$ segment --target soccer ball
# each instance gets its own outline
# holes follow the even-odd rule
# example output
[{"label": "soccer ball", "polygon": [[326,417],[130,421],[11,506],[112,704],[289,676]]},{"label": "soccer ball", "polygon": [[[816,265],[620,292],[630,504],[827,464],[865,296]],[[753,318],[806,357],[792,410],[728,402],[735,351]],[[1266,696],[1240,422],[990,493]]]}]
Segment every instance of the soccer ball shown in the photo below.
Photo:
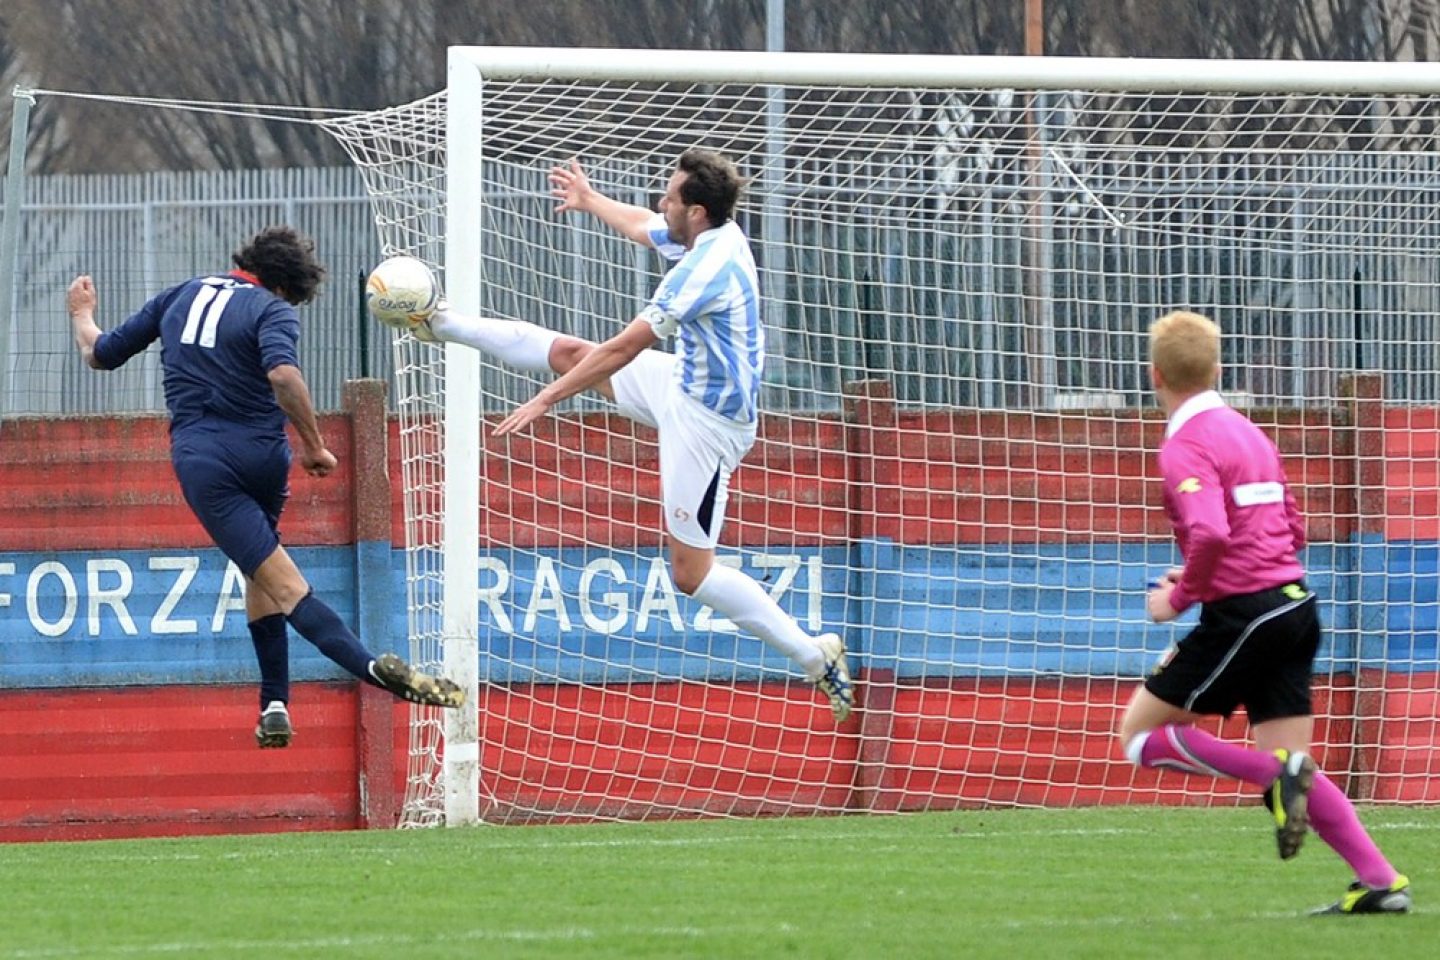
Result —
[{"label": "soccer ball", "polygon": [[418,259],[407,256],[394,256],[385,260],[375,267],[367,279],[365,288],[366,304],[369,311],[381,324],[404,331],[412,331],[433,314],[439,299],[439,289],[434,277],[427,265]]}]

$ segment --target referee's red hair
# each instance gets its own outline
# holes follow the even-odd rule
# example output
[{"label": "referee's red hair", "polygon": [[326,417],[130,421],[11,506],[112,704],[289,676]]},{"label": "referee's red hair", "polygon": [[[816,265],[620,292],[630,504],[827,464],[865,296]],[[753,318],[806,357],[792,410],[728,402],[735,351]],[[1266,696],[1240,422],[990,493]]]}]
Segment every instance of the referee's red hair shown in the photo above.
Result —
[{"label": "referee's red hair", "polygon": [[1161,377],[1165,387],[1178,393],[1192,393],[1212,388],[1217,381],[1220,356],[1220,330],[1214,322],[1203,315],[1186,311],[1174,311],[1157,320],[1150,326],[1151,361]]}]

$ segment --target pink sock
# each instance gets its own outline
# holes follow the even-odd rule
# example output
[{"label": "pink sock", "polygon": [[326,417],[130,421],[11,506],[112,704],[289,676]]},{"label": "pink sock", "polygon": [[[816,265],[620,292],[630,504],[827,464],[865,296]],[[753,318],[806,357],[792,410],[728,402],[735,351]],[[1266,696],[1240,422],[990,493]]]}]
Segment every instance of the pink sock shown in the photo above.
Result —
[{"label": "pink sock", "polygon": [[1348,863],[1361,883],[1374,888],[1386,888],[1397,878],[1397,872],[1386,859],[1360,823],[1351,802],[1324,774],[1318,774],[1308,798],[1308,811],[1311,824],[1317,835]]},{"label": "pink sock", "polygon": [[1140,748],[1139,758],[1135,756],[1133,743],[1126,748],[1132,760],[1146,767],[1168,767],[1196,774],[1218,776],[1241,780],[1262,787],[1268,786],[1280,772],[1282,762],[1274,755],[1224,742],[1190,725],[1167,724],[1149,732]]},{"label": "pink sock", "polygon": [[[1127,750],[1133,760],[1147,767],[1169,767],[1191,773],[1229,777],[1267,788],[1281,770],[1281,763],[1276,756],[1226,743],[1194,727],[1170,724],[1150,731],[1143,741],[1137,736]],[[1397,878],[1397,873],[1361,825],[1350,800],[1322,773],[1317,774],[1308,799],[1308,809],[1311,825],[1319,837],[1347,862],[1361,883],[1374,888],[1388,887]],[[1137,743],[1140,757],[1134,756]]]}]

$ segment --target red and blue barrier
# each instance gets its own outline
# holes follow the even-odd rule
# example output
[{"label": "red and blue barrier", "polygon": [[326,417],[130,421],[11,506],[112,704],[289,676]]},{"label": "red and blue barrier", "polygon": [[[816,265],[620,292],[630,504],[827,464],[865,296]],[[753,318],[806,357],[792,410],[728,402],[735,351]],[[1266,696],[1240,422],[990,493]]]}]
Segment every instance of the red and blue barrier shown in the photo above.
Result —
[{"label": "red and blue barrier", "polygon": [[[842,416],[772,420],[735,487],[724,552],[782,592],[781,601],[809,629],[842,625],[871,682],[857,717],[836,733],[786,662],[712,620],[664,578],[651,436],[616,417],[552,420],[485,459],[481,508],[482,764],[491,794],[512,805],[564,809],[567,777],[578,762],[613,771],[602,795],[704,808],[706,789],[753,790],[764,812],[765,782],[780,783],[776,757],[808,786],[791,802],[869,809],[1003,802],[1067,804],[1162,799],[1153,776],[1115,764],[1109,728],[1135,682],[1175,633],[1144,624],[1139,602],[1146,580],[1174,559],[1149,469],[1162,424],[1155,414],[905,413],[889,401],[882,383],[855,389]],[[162,419],[118,418],[6,422],[0,444],[0,839],[346,827],[393,823],[403,770],[406,707],[348,678],[292,635],[297,742],[286,752],[254,749],[255,670],[236,576],[190,516],[171,477]],[[1440,603],[1440,523],[1435,516],[1437,411],[1385,410],[1368,378],[1357,378],[1353,401],[1335,410],[1257,414],[1281,444],[1314,541],[1305,557],[1330,630],[1318,667],[1323,740],[1334,745],[1322,759],[1359,797],[1440,802],[1436,680]],[[297,473],[283,533],[318,590],[375,650],[397,648],[405,631],[398,441],[375,384],[351,390],[348,415],[325,418],[325,436],[348,469],[318,482]],[[623,741],[650,723],[646,738],[674,738],[675,752],[642,757]],[[757,733],[773,750],[749,759],[722,741]]]}]

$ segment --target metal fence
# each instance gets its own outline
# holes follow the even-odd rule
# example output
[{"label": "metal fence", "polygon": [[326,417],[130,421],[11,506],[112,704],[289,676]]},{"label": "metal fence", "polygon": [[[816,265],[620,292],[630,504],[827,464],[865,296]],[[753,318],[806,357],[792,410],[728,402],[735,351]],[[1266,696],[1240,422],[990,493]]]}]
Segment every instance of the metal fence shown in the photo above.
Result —
[{"label": "metal fence", "polygon": [[[784,283],[777,285],[760,213],[776,205],[753,199],[741,219],[755,246],[765,293],[783,288],[787,296],[766,301],[768,410],[834,406],[844,382],[878,377],[894,381],[897,400],[910,405],[1025,408],[1084,404],[1133,405],[1149,403],[1147,325],[1168,309],[1187,308],[1211,314],[1226,332],[1223,388],[1264,406],[1333,402],[1342,376],[1357,369],[1383,371],[1391,400],[1434,403],[1440,392],[1440,161],[1425,154],[1330,154],[1320,163],[1297,151],[1251,151],[1170,161],[1151,156],[1086,171],[1095,195],[1084,196],[1046,161],[1044,191],[999,181],[949,194],[918,158],[908,170],[893,156],[869,169],[793,173],[783,190]],[[486,248],[486,307],[596,338],[613,333],[659,280],[659,261],[584,220],[556,220],[539,167],[495,164],[487,169],[486,235],[507,238]],[[649,203],[665,171],[621,162],[591,173],[630,202]],[[1124,215],[1123,227],[1099,213],[1100,205]]]},{"label": "metal fence", "polygon": [[329,275],[318,300],[302,308],[301,361],[320,409],[338,409],[343,381],[358,376],[390,376],[389,334],[362,318],[359,279],[379,257],[379,242],[358,172],[349,167],[255,171],[28,177],[22,213],[10,363],[10,394],[2,409],[9,416],[81,413],[157,411],[163,409],[158,349],[151,349],[121,369],[101,374],[82,366],[74,349],[65,304],[65,289],[77,273],[92,274],[100,296],[100,327],[112,328],[152,296],[190,276],[232,268],[231,254],[260,227],[288,222],[312,236]]},{"label": "metal fence", "polygon": [[[1211,158],[1194,171],[1152,163],[1145,170],[1091,170],[1098,199],[1131,215],[1118,230],[1058,175],[1044,198],[1045,228],[1038,234],[1013,185],[951,197],[918,175],[890,197],[857,202],[844,183],[816,178],[786,191],[785,300],[766,303],[772,350],[766,402],[770,410],[833,406],[843,381],[879,376],[894,380],[898,399],[908,404],[1021,407],[1083,402],[1142,403],[1147,398],[1144,329],[1159,312],[1177,306],[1211,312],[1227,331],[1225,386],[1262,403],[1330,402],[1340,374],[1355,369],[1383,370],[1391,399],[1431,403],[1440,397],[1440,162],[1435,156],[1330,155],[1323,165],[1285,157],[1285,169],[1249,170]],[[318,301],[303,308],[302,360],[320,409],[336,409],[346,378],[391,375],[390,334],[363,317],[359,281],[381,252],[359,171],[348,168],[28,178],[22,218],[6,416],[162,410],[157,350],[103,376],[81,367],[71,342],[63,291],[75,273],[91,272],[101,293],[101,327],[112,326],[156,292],[188,276],[229,268],[231,252],[257,228],[288,221],[313,236],[331,275]],[[661,275],[658,259],[577,218],[554,217],[542,169],[498,165],[487,171],[486,309],[586,336],[605,337],[631,316]],[[632,166],[611,188],[624,199],[647,204],[662,171],[640,177]],[[504,404],[530,387],[488,367],[482,390],[488,404]],[[762,267],[762,285],[773,280],[758,209],[755,202],[743,217]]]}]

